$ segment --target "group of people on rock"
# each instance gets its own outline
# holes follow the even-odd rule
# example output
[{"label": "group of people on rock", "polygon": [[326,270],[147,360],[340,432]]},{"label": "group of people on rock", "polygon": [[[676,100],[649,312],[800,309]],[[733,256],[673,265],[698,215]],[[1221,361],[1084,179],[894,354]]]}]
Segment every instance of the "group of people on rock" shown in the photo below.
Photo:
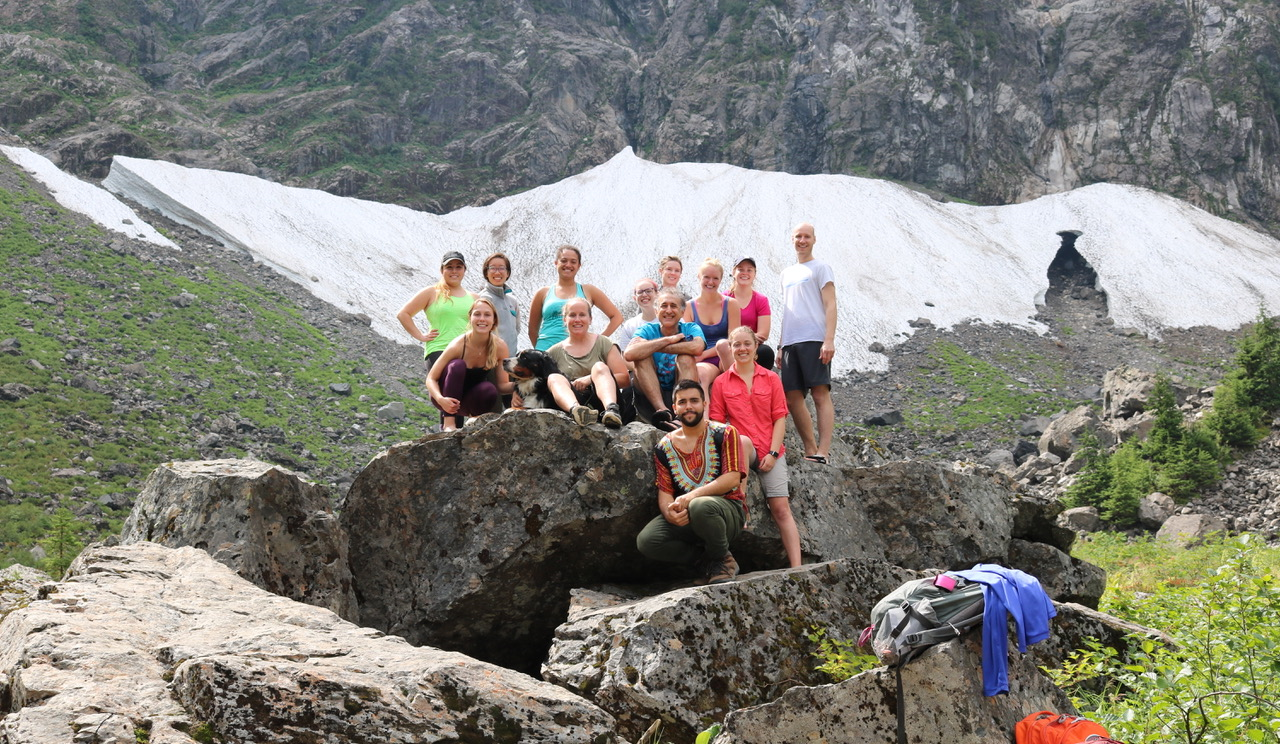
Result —
[{"label": "group of people on rock", "polygon": [[[815,228],[804,222],[791,231],[797,262],[782,272],[783,315],[777,359],[780,375],[773,372],[775,353],[767,343],[773,330],[770,300],[755,288],[755,258],[742,257],[731,266],[732,288],[721,293],[726,266],[709,258],[697,270],[697,294],[688,296],[679,287],[684,265],[676,255],[660,259],[657,277],[637,280],[631,296],[640,312],[625,321],[614,302],[599,287],[576,280],[583,263],[580,249],[566,245],[555,252],[556,282],[534,292],[525,328],[531,346],[548,354],[560,370],[545,381],[554,403],[581,425],[599,422],[616,429],[630,418],[640,418],[667,432],[655,449],[659,514],[636,539],[640,552],[653,559],[693,565],[701,578],[709,582],[730,581],[739,570],[728,546],[746,523],[745,479],[749,468],[758,473],[791,566],[801,565],[800,539],[789,507],[787,466],[783,444],[787,415],[791,414],[809,461],[824,463],[829,455],[834,424],[830,366],[835,351],[836,299],[832,267],[814,258]],[[424,344],[427,389],[447,431],[461,427],[465,418],[500,409],[504,401],[522,404],[502,360],[514,355],[522,328],[520,306],[507,282],[512,272],[510,259],[500,252],[488,256],[481,267],[486,286],[474,295],[462,286],[467,260],[452,250],[442,257],[440,282],[417,293],[396,315],[406,332]],[[603,333],[590,332],[594,309],[608,318]],[[804,401],[811,394],[817,414],[816,430]],[[414,320],[421,312],[426,318],[426,332]]]}]

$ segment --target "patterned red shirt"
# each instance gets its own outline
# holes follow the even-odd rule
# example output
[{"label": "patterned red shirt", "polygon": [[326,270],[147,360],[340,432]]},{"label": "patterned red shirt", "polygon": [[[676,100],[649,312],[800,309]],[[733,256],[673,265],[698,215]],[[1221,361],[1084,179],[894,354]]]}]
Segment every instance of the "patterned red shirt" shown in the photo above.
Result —
[{"label": "patterned red shirt", "polygon": [[[708,425],[690,454],[682,452],[671,441],[669,433],[654,447],[656,477],[655,482],[657,490],[672,493],[676,498],[711,482],[726,472],[735,471],[742,473],[744,477],[733,491],[721,495],[725,498],[740,502],[746,509],[745,496],[742,486],[745,482],[746,464],[743,460],[738,432],[733,426],[714,421],[707,421]],[[718,448],[715,442],[717,430],[722,433],[722,442]]]}]

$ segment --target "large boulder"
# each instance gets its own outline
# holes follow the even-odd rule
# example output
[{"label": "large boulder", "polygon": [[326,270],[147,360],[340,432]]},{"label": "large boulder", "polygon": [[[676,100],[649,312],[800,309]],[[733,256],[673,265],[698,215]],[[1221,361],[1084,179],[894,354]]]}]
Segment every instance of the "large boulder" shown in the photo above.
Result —
[{"label": "large boulder", "polygon": [[191,546],[208,551],[214,558],[262,588],[282,596],[326,608],[353,622],[359,618],[348,562],[346,537],[330,506],[329,491],[280,466],[252,460],[217,460],[166,463],[148,477],[122,530],[121,543],[148,541],[172,547]]},{"label": "large boulder", "polygon": [[[1075,713],[1069,699],[1038,668],[1030,655],[1011,658],[1009,669],[1010,694],[990,697],[983,696],[979,634],[973,632],[960,639],[939,644],[902,668],[902,676],[908,741],[971,744],[1011,741],[1015,723],[1032,711],[1047,710]],[[896,740],[896,686],[893,672],[880,667],[836,684],[793,687],[775,701],[729,713],[716,744],[795,744],[799,742],[822,742],[826,744],[863,744]]]},{"label": "large boulder", "polygon": [[849,472],[850,488],[845,497],[864,511],[883,547],[885,559],[896,565],[914,569],[934,568],[961,569],[983,561],[1002,561],[1006,555],[1013,524],[1013,500],[1008,477],[987,471],[959,472],[943,464],[914,461],[893,461],[879,467],[855,469]]},{"label": "large boulder", "polygon": [[615,433],[600,426],[580,427],[560,412],[514,411],[481,419],[457,432],[433,435],[394,446],[377,456],[356,478],[347,494],[342,520],[350,540],[351,566],[364,624],[407,638],[410,643],[433,645],[535,673],[555,628],[567,614],[570,588],[606,581],[642,581],[653,577],[635,547],[635,535],[657,511],[651,450],[660,435],[652,427],[636,422]]},{"label": "large boulder", "polygon": [[1103,406],[1106,416],[1115,419],[1126,419],[1146,410],[1148,398],[1154,389],[1156,374],[1128,366],[1122,366],[1105,372],[1102,386]]},{"label": "large boulder", "polygon": [[1212,535],[1226,533],[1228,528],[1226,522],[1216,515],[1202,514],[1179,514],[1168,518],[1155,534],[1157,539],[1185,547],[1199,545]]},{"label": "large boulder", "polygon": [[596,593],[582,593],[567,622],[556,630],[556,638],[542,671],[542,677],[584,695],[616,717],[622,735],[634,741],[654,719],[664,719],[664,736],[673,741],[690,741],[708,720],[721,721],[730,710],[770,701],[795,684],[820,684],[825,676],[815,671],[814,644],[808,637],[815,627],[824,629],[831,638],[855,638],[868,623],[870,610],[880,598],[917,574],[881,562],[847,560],[747,575],[735,583],[677,590],[655,596],[610,601]]},{"label": "large boulder", "polygon": [[1007,565],[1035,576],[1049,596],[1058,602],[1074,602],[1095,608],[1106,588],[1106,572],[1101,568],[1074,557],[1050,544],[1014,539],[1010,543]]},{"label": "large boulder", "polygon": [[1039,440],[1039,452],[1053,454],[1064,460],[1068,459],[1079,445],[1081,437],[1086,431],[1092,432],[1097,438],[1101,447],[1105,449],[1114,446],[1117,440],[1114,434],[1102,424],[1096,413],[1088,406],[1080,406],[1054,420]]},{"label": "large boulder", "polygon": [[410,646],[401,639],[350,624],[329,611],[274,595],[255,587],[201,550],[140,544],[86,550],[71,567],[68,580],[45,589],[41,599],[9,614],[0,625],[0,697],[7,705],[0,723],[0,742],[166,742],[222,741],[230,743],[382,741],[531,742],[617,742],[611,717],[592,704],[555,686],[451,652]]}]

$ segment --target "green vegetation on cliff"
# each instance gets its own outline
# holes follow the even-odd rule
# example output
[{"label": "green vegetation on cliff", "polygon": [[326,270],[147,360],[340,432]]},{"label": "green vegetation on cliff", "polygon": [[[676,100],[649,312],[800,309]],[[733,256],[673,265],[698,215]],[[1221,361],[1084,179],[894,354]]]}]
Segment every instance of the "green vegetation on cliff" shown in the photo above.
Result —
[{"label": "green vegetation on cliff", "polygon": [[[133,253],[126,242],[67,214],[6,162],[0,166],[0,259],[8,269],[0,278],[0,384],[25,387],[15,400],[0,400],[0,476],[15,495],[0,503],[0,566],[15,562],[37,564],[29,550],[53,531],[73,529],[82,542],[118,531],[129,497],[154,466],[170,460],[217,456],[255,456],[325,480],[358,470],[376,450],[423,433],[417,428],[369,415],[393,398],[359,363],[352,364],[327,333],[307,322],[290,300],[268,288],[244,283],[168,250]],[[419,428],[433,418],[427,404],[400,397]],[[58,520],[59,506],[71,507],[79,521]],[[350,384],[350,395],[332,393],[331,383]],[[222,427],[221,442],[197,442]],[[64,562],[45,547],[48,561]]]}]

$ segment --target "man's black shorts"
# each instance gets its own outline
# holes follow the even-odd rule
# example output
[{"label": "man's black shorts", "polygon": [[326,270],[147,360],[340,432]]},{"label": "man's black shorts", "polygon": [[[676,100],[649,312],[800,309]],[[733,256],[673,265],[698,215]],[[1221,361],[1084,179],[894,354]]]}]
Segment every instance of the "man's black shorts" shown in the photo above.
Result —
[{"label": "man's black shorts", "polygon": [[806,390],[819,386],[831,386],[830,363],[824,364],[820,361],[822,341],[810,341],[789,345],[781,349],[780,377],[785,391]]}]

